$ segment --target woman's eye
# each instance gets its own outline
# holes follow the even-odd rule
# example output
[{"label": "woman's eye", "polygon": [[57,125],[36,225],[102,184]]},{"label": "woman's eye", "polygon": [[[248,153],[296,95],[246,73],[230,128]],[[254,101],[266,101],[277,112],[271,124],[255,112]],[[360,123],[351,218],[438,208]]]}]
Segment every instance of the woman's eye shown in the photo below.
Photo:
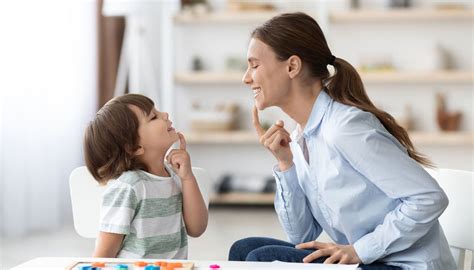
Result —
[{"label": "woman's eye", "polygon": [[157,119],[157,115],[153,115],[151,119],[152,120],[153,120]]},{"label": "woman's eye", "polygon": [[258,65],[253,66],[251,67],[254,68],[254,69],[258,67]]}]

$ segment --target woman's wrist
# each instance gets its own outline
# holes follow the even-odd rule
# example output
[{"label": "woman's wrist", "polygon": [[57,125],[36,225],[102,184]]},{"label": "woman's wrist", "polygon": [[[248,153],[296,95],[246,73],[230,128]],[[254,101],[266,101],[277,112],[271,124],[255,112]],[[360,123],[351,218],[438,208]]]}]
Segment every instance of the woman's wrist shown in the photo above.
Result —
[{"label": "woman's wrist", "polygon": [[293,162],[291,161],[280,161],[278,162],[278,166],[281,172],[286,171],[292,167],[293,166]]}]

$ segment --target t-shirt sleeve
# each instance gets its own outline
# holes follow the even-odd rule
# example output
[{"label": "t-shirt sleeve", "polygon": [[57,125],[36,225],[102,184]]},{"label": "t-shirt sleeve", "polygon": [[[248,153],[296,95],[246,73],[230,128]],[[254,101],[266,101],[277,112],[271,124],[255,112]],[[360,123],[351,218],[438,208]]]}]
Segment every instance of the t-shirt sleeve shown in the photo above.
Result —
[{"label": "t-shirt sleeve", "polygon": [[135,191],[131,185],[123,183],[119,183],[111,186],[104,192],[101,210],[101,215],[99,229],[100,231],[105,232],[129,235],[131,226],[138,204],[138,200]]}]

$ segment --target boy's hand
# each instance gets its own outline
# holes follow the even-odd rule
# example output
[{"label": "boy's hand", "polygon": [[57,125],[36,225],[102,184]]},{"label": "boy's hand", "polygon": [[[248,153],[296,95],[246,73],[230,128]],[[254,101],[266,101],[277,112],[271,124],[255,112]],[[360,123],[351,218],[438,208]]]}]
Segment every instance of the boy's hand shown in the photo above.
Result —
[{"label": "boy's hand", "polygon": [[185,181],[194,177],[192,171],[189,153],[186,150],[186,142],[184,137],[182,133],[178,132],[179,139],[180,141],[180,145],[179,149],[174,149],[170,152],[166,158],[169,164],[171,164],[173,169],[180,178]]}]

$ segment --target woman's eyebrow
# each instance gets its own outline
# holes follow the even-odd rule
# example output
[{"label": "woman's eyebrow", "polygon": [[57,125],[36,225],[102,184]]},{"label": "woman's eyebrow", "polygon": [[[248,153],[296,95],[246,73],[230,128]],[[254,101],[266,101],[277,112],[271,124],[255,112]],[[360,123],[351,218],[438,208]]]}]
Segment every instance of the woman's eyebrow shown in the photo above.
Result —
[{"label": "woman's eyebrow", "polygon": [[254,57],[249,57],[248,60],[248,62],[253,62],[258,61],[258,59]]}]

